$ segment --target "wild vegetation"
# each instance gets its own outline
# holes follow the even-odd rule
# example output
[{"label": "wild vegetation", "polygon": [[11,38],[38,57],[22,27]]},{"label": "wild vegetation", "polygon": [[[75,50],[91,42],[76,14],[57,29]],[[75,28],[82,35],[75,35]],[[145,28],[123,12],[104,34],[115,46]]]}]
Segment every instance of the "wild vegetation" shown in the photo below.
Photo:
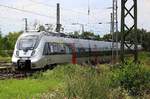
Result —
[{"label": "wild vegetation", "polygon": [[[117,66],[102,65],[98,65],[94,67],[87,66],[71,65],[72,64],[58,66],[52,70],[49,70],[45,72],[40,72],[35,74],[31,77],[24,79],[15,79],[1,80],[0,83],[0,98],[5,99],[27,99],[25,98],[34,99],[70,99],[127,99],[125,98],[134,99],[138,98],[149,99],[150,97],[150,61],[149,63],[150,57],[150,53],[148,52],[142,52],[139,56],[140,62],[139,64],[135,64],[131,62],[128,61],[124,64]],[[10,33],[5,36],[1,36],[0,34],[0,45],[2,46],[0,49],[0,60],[6,61],[10,61],[10,58],[11,54],[8,54],[9,50],[13,50],[15,42],[16,42],[17,38],[22,32],[17,32],[13,33]],[[145,49],[145,50],[149,51],[149,47],[150,43],[148,39],[149,39],[150,33],[143,30],[143,34],[142,36],[143,38],[139,40],[139,43],[142,44]],[[86,34],[87,33],[81,35],[86,35],[88,38],[88,35],[92,36],[94,34],[90,33]],[[108,41],[111,39],[105,39],[105,35],[103,38],[98,40],[104,40]]]},{"label": "wild vegetation", "polygon": [[10,32],[8,35],[2,36],[1,32],[0,35],[0,56],[6,57],[10,57],[12,54],[16,41],[19,36],[22,32],[23,31],[19,32]]},{"label": "wild vegetation", "polygon": [[[133,99],[138,98],[149,99],[150,97],[150,67],[145,65],[146,64],[135,64],[131,62],[126,62],[126,64],[124,64],[117,66],[102,65],[98,65],[95,67],[75,65],[67,64],[69,65],[62,65],[58,66],[52,70],[49,70],[43,73],[44,72],[39,72],[35,74],[31,77],[24,79],[16,80],[18,79],[12,79],[0,81],[0,95],[2,99],[17,99],[15,98],[22,99],[27,99],[25,98],[34,99],[128,99],[126,98]],[[149,60],[148,54],[144,52],[142,53],[141,54],[141,60]]]},{"label": "wild vegetation", "polygon": [[[149,51],[150,51],[150,32],[147,31],[143,29],[138,29],[137,31],[137,35],[138,39],[137,37],[138,43],[139,44],[141,44],[144,49],[144,50]],[[132,33],[126,37],[126,41],[130,43],[131,42],[132,42],[134,37],[135,37],[136,34],[134,33]],[[106,34],[105,36],[104,34],[103,40],[108,41],[112,41],[112,34]],[[118,41],[121,41],[121,33],[119,32],[113,34],[115,37],[117,33],[118,36]],[[132,30],[131,32],[133,32]],[[114,40],[115,42],[115,39]]]}]

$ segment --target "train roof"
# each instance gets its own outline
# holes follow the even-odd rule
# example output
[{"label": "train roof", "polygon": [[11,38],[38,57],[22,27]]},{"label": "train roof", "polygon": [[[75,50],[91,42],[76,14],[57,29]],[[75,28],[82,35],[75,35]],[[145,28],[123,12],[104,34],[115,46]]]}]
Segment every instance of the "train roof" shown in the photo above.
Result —
[{"label": "train roof", "polygon": [[[112,47],[112,42],[104,41],[93,40],[78,38],[73,38],[63,33],[51,32],[36,32],[30,31],[32,32],[26,32],[22,34],[19,38],[24,37],[30,35],[36,35],[40,37],[44,37],[44,40],[49,42],[64,43],[71,43],[76,45],[74,46],[83,47],[88,47],[90,46],[94,48],[96,47],[101,48],[108,48]],[[119,49],[120,47],[120,43],[118,43]],[[141,47],[141,45],[138,45],[138,47]],[[115,46],[117,43],[114,43]]]},{"label": "train roof", "polygon": [[71,43],[76,45],[74,46],[83,47],[88,47],[90,46],[93,47],[91,46],[96,47],[94,46],[99,47],[110,47],[112,46],[112,42],[101,41],[93,40],[78,38],[73,38],[69,36],[65,35],[67,34],[62,33],[48,32],[27,32],[23,33],[20,37],[20,38],[23,37],[31,35],[37,35],[41,37],[44,37],[44,40],[50,42],[65,43]]},{"label": "train roof", "polygon": [[100,41],[92,39],[88,39],[78,38],[73,38],[63,33],[51,32],[36,32],[32,31],[30,32],[25,32],[19,37],[24,37],[30,35],[44,36],[50,37],[51,39],[54,38],[54,39],[59,38],[60,40],[60,38],[68,40],[72,39],[70,40],[78,41],[79,40],[84,42],[84,41],[88,42],[86,41],[91,42],[92,41],[99,42],[103,42],[107,43],[105,42],[110,43],[112,42],[104,41]]}]

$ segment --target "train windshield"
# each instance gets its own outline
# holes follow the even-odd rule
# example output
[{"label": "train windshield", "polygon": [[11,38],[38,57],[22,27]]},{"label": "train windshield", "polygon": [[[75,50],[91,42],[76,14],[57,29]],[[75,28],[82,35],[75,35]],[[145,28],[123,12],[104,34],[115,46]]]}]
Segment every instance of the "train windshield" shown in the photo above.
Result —
[{"label": "train windshield", "polygon": [[31,36],[26,36],[20,39],[18,43],[18,49],[21,50],[32,50],[36,48],[38,44],[39,39],[37,35],[29,35]]}]

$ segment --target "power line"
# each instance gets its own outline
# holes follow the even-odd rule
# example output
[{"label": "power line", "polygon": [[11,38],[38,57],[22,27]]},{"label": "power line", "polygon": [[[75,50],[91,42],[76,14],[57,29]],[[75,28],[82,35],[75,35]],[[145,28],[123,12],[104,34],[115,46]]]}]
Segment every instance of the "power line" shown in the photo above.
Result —
[{"label": "power line", "polygon": [[[30,1],[37,4],[47,6],[47,7],[51,7],[56,8],[54,5],[44,4],[46,3],[36,1],[30,0],[28,1]],[[83,12],[77,11],[70,9],[59,7],[63,10],[67,10],[70,11],[77,13],[84,14],[84,15],[88,15],[88,14]]]},{"label": "power line", "polygon": [[[12,7],[5,5],[0,4],[1,7],[3,7],[15,10],[23,12],[32,14],[44,17],[49,18],[57,19],[55,17],[46,15],[39,13],[31,11],[21,9],[14,7]],[[63,19],[63,21],[68,22],[68,20]]]},{"label": "power line", "polygon": [[22,19],[14,18],[6,17],[0,16],[0,20],[1,18],[4,19],[5,19],[17,22],[18,21],[22,21]]},{"label": "power line", "polygon": [[[90,15],[88,14],[90,13],[88,9],[88,13],[77,11],[70,9],[59,7],[63,10],[67,10],[71,12],[77,13],[81,15],[81,14],[84,15]],[[45,3],[32,0],[28,0],[36,4],[43,5],[48,7],[57,8],[53,5],[45,4]],[[94,17],[97,21],[98,17],[97,19],[96,17],[92,15],[92,17]]]},{"label": "power line", "polygon": [[50,18],[54,18],[56,17],[49,16],[39,13],[31,11],[21,9],[13,7],[12,7],[5,5],[0,4],[1,7],[3,7],[15,10],[23,12],[32,14],[45,17],[49,18],[52,17]]},{"label": "power line", "polygon": [[[48,18],[50,18],[50,17],[55,19],[55,17],[50,16],[39,13],[31,11],[18,8],[5,5],[1,4],[0,5],[2,7],[7,8],[15,10],[22,12],[28,13],[40,16]],[[64,20],[65,22],[69,20]]]}]

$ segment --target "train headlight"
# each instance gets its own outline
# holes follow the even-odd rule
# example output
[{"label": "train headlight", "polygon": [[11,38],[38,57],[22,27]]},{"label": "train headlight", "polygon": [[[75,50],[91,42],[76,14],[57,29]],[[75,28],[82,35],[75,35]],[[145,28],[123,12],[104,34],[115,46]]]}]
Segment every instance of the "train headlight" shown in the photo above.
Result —
[{"label": "train headlight", "polygon": [[33,50],[31,54],[32,57],[35,53],[35,50]]},{"label": "train headlight", "polygon": [[16,51],[16,56],[19,56],[19,51]]}]

